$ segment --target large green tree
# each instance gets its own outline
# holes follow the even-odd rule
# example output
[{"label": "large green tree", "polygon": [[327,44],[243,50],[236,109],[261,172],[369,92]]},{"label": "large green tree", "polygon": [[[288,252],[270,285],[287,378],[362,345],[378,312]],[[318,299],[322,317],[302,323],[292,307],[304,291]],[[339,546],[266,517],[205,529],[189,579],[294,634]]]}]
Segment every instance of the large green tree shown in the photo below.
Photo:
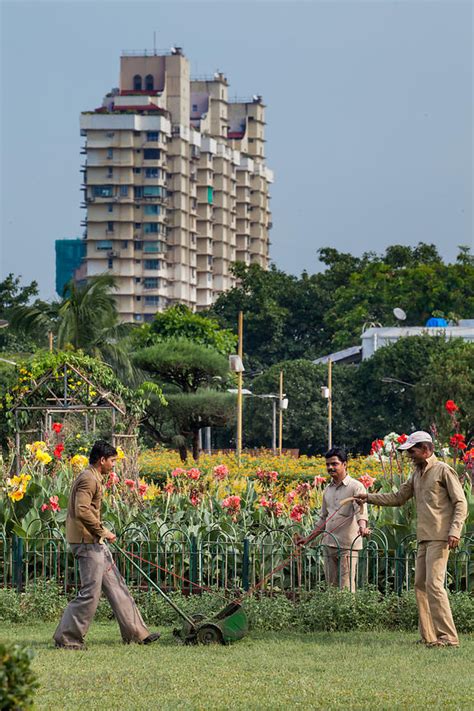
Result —
[{"label": "large green tree", "polygon": [[[10,272],[3,281],[0,281],[0,320],[9,323],[15,309],[27,305],[32,299],[38,295],[38,283],[34,281],[25,286],[21,286],[21,277],[16,277]],[[33,350],[35,346],[34,341],[26,334],[19,335],[12,332],[11,328],[5,327],[4,323],[0,331],[0,351],[19,352],[17,351],[27,352]]]},{"label": "large green tree", "polygon": [[145,423],[149,433],[160,441],[178,447],[183,462],[186,458],[188,445],[192,447],[193,457],[197,460],[199,456],[199,431],[206,426],[218,427],[227,425],[235,416],[235,396],[217,389],[225,386],[228,375],[228,359],[212,348],[182,339],[169,339],[137,352],[133,357],[135,364],[162,386],[168,405],[164,406],[158,399],[153,398],[148,409],[148,416]]},{"label": "large green tree", "polygon": [[239,309],[244,312],[244,349],[251,368],[258,369],[283,360],[302,358],[311,359],[360,342],[360,336],[365,324],[379,322],[385,326],[395,325],[394,306],[402,307],[407,313],[406,325],[423,325],[434,312],[441,312],[448,316],[469,318],[474,310],[474,263],[468,248],[461,247],[455,264],[445,264],[433,245],[421,243],[415,247],[396,245],[389,247],[383,255],[368,253],[358,257],[329,248],[319,249],[319,259],[325,269],[312,275],[305,272],[299,278],[284,273],[274,267],[267,271],[256,265],[236,264],[234,271],[238,279],[237,286],[219,297],[209,312],[226,328],[236,328]]},{"label": "large green tree", "polygon": [[122,340],[130,329],[129,325],[120,323],[114,297],[115,281],[112,275],[104,274],[93,277],[84,284],[78,285],[72,281],[65,286],[62,300],[49,303],[38,301],[31,305],[20,305],[12,310],[11,327],[14,332],[34,334],[41,345],[46,345],[48,332],[53,332],[57,349],[73,348],[110,363],[125,377],[131,378],[132,374],[129,357]]}]

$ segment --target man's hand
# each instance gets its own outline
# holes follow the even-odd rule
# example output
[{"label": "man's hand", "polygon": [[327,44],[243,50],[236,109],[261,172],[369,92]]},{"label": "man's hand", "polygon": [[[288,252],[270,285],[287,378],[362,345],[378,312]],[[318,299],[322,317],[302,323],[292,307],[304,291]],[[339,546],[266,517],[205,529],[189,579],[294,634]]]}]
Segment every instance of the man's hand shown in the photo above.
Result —
[{"label": "man's hand", "polygon": [[366,492],[362,492],[364,493],[359,493],[355,494],[353,498],[356,503],[361,504],[366,503],[367,499],[367,495],[368,496]]},{"label": "man's hand", "polygon": [[460,540],[458,537],[452,536],[448,536],[448,548],[451,550],[455,549],[458,547]]},{"label": "man's hand", "polygon": [[104,539],[113,543],[114,542],[116,541],[116,535],[113,533],[109,531],[104,535]]},{"label": "man's hand", "polygon": [[370,536],[372,530],[365,525],[359,525],[359,533],[361,537],[366,537]]}]

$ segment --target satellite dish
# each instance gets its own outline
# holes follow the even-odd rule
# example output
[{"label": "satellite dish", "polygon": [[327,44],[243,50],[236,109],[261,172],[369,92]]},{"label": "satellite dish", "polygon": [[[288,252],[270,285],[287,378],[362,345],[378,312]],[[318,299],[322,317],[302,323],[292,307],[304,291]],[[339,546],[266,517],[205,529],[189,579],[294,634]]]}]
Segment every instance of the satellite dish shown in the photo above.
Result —
[{"label": "satellite dish", "polygon": [[393,313],[397,320],[402,321],[406,320],[407,316],[404,310],[400,308],[397,307],[393,309]]}]

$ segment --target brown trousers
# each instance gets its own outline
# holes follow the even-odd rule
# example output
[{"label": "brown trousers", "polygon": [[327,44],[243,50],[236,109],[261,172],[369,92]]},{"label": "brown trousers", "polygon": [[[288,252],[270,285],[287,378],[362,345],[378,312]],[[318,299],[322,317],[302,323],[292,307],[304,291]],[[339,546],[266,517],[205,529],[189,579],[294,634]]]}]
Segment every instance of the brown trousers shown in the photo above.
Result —
[{"label": "brown trousers", "polygon": [[326,581],[329,585],[338,587],[341,589],[347,588],[354,593],[356,589],[356,580],[358,560],[358,551],[342,550],[335,547],[325,546],[324,553],[324,569]]},{"label": "brown trousers", "polygon": [[107,597],[120,628],[123,640],[127,642],[140,642],[148,636],[149,632],[134,601],[131,596],[126,585],[115,564],[107,545],[81,543],[70,546],[79,566],[81,586],[78,596],[68,604],[53,637],[56,643],[61,646],[74,647],[82,645],[86,634],[94,616],[99,602],[101,591]]},{"label": "brown trousers", "polygon": [[422,541],[418,546],[415,576],[415,589],[419,618],[419,629],[421,637],[426,643],[432,643],[438,640],[454,644],[459,644],[457,632],[453,619],[445,586],[445,580],[449,551],[447,541]]}]

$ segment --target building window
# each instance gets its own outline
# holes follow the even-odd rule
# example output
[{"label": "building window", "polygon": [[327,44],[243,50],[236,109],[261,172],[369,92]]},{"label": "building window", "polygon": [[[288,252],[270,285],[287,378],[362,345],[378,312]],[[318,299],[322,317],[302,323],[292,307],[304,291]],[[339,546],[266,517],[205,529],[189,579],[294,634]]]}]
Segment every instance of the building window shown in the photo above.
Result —
[{"label": "building window", "polygon": [[213,203],[213,189],[212,187],[208,187],[207,190],[207,201],[209,205],[212,205]]},{"label": "building window", "polygon": [[198,107],[197,104],[192,104],[192,112],[196,112],[198,111]]},{"label": "building window", "polygon": [[144,226],[144,233],[147,234],[157,234],[159,231],[159,224],[157,223],[145,223]]},{"label": "building window", "polygon": [[159,282],[159,278],[155,277],[145,277],[143,281],[143,285],[145,289],[155,289],[159,288],[160,284]]},{"label": "building window", "polygon": [[159,305],[159,303],[160,297],[156,295],[147,295],[149,296],[145,296],[145,304],[148,305]]},{"label": "building window", "polygon": [[108,211],[109,213],[113,212],[113,204],[108,204]]},{"label": "building window", "polygon": [[113,267],[113,258],[108,258],[108,269],[112,269]]},{"label": "building window", "polygon": [[122,247],[123,249],[127,249],[128,247],[128,242],[129,241],[126,240],[122,241]]},{"label": "building window", "polygon": [[133,90],[136,91],[141,91],[142,89],[142,77],[138,74],[133,77]]},{"label": "building window", "polygon": [[134,197],[137,198],[141,198],[143,195],[143,188],[140,186],[135,186],[134,189]]},{"label": "building window", "polygon": [[144,214],[147,215],[159,215],[161,211],[159,205],[155,205],[153,204],[151,205],[145,205],[144,208]]},{"label": "building window", "polygon": [[112,148],[108,148],[107,151],[107,158],[109,159],[113,158],[113,150]]},{"label": "building window", "polygon": [[153,91],[154,89],[154,80],[153,76],[149,74],[145,78],[145,89],[149,91]]},{"label": "building window", "polygon": [[99,250],[107,250],[107,251],[112,249],[112,241],[110,240],[98,240],[96,243],[96,249]]},{"label": "building window", "polygon": [[113,232],[114,230],[114,222],[110,221],[108,222],[107,223],[107,232]]},{"label": "building window", "polygon": [[138,284],[139,284],[141,280],[138,276],[136,279],[135,277],[135,283]]},{"label": "building window", "polygon": [[160,169],[158,168],[146,168],[145,171],[145,177],[148,178],[159,178],[160,176]]},{"label": "building window", "polygon": [[108,167],[107,171],[107,178],[112,178],[113,176],[113,169],[112,167]]},{"label": "building window", "polygon": [[137,240],[139,241],[134,241],[134,249],[137,251],[142,250],[143,246],[143,241]]},{"label": "building window", "polygon": [[134,314],[134,321],[142,321],[142,315],[140,314]]},{"label": "building window", "polygon": [[147,322],[152,322],[154,319],[154,315],[152,314],[144,314],[144,321]]},{"label": "building window", "polygon": [[92,197],[113,197],[113,186],[109,185],[96,185],[92,187]]},{"label": "building window", "polygon": [[160,149],[150,148],[145,148],[143,152],[143,156],[145,160],[156,160],[160,158]]},{"label": "building window", "polygon": [[136,229],[141,229],[142,225],[142,223],[134,223],[135,230]]},{"label": "building window", "polygon": [[164,189],[160,186],[144,186],[143,189],[143,196],[146,197],[162,197],[163,195]]},{"label": "building window", "polygon": [[141,172],[141,168],[133,168],[134,175],[135,174],[140,174]]},{"label": "building window", "polygon": [[160,250],[158,241],[156,241],[151,242],[144,242],[144,253],[158,253]]},{"label": "building window", "polygon": [[156,259],[145,259],[144,262],[144,269],[153,270],[158,270],[160,267],[160,260]]},{"label": "building window", "polygon": [[141,301],[141,296],[136,296],[136,301]]},{"label": "building window", "polygon": [[158,142],[159,138],[159,132],[157,131],[150,131],[146,133],[147,139],[147,141],[150,142]]},{"label": "building window", "polygon": [[128,195],[128,186],[120,186],[120,196],[125,197],[129,196]]}]

